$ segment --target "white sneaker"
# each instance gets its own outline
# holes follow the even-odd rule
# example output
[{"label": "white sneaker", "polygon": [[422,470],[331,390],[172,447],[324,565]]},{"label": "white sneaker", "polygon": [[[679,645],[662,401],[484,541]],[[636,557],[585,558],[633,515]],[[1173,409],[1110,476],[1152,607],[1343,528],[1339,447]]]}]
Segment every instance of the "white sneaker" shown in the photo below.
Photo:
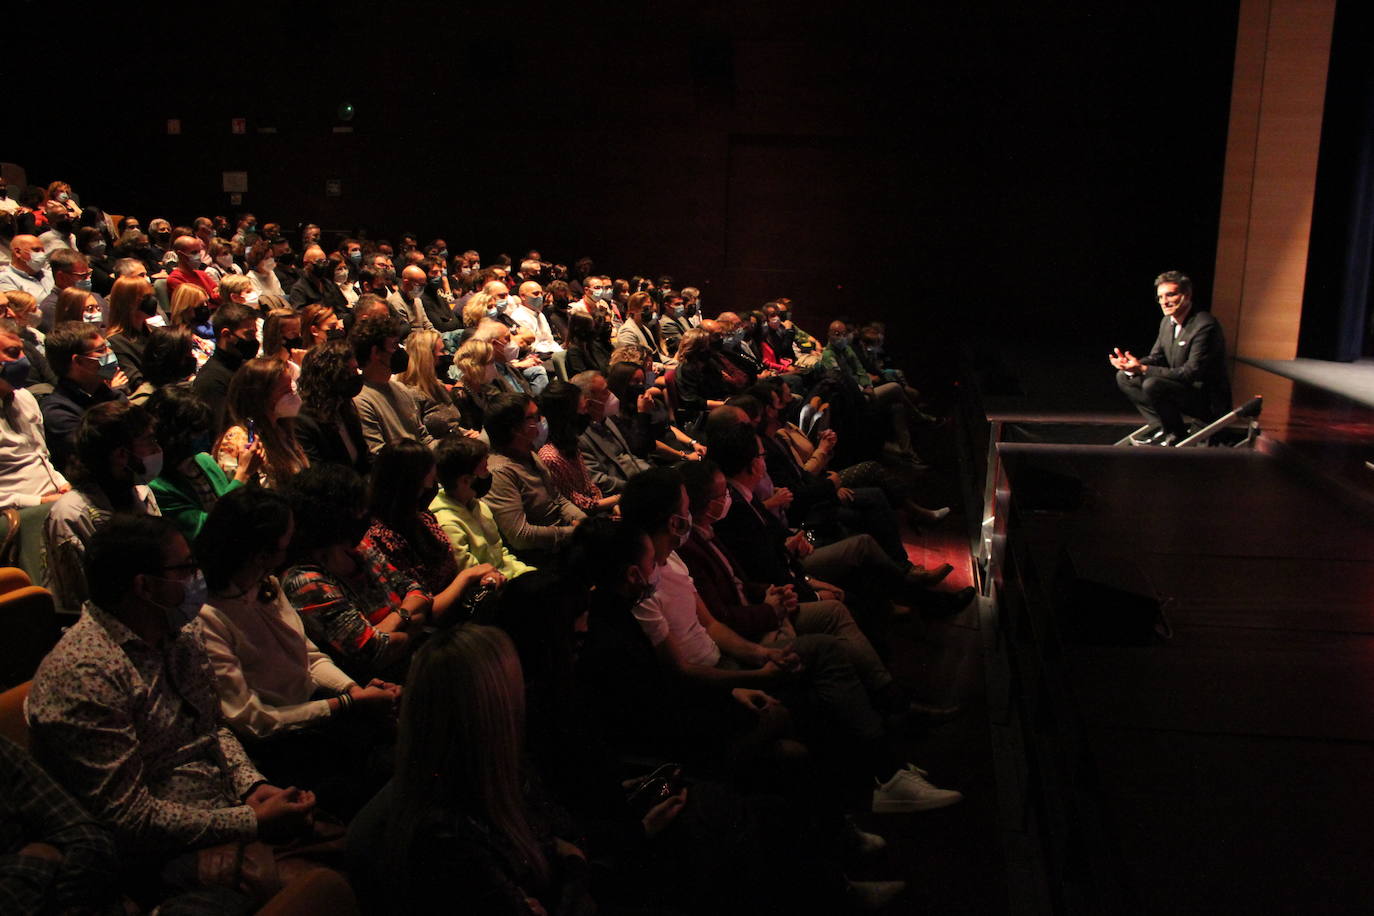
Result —
[{"label": "white sneaker", "polygon": [[906,889],[906,881],[849,881],[847,887],[849,900],[857,909],[875,911],[881,909]]},{"label": "white sneaker", "polygon": [[955,804],[964,798],[961,792],[938,788],[925,780],[926,772],[910,763],[897,771],[890,780],[877,786],[872,794],[872,811],[879,814],[894,813],[904,813],[936,809]]}]

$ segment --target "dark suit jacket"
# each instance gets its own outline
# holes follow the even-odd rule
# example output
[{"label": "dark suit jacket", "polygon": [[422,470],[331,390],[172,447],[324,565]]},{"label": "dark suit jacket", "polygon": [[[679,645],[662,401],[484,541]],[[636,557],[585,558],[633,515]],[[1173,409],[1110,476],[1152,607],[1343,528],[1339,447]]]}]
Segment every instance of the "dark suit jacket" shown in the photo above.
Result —
[{"label": "dark suit jacket", "polygon": [[213,431],[216,436],[225,429],[225,423],[227,392],[232,378],[243,362],[242,358],[226,349],[217,349],[215,353],[208,359],[192,383],[192,389],[195,394],[203,399],[210,408],[213,416]]},{"label": "dark suit jacket", "polygon": [[1225,343],[1221,326],[1213,315],[1194,306],[1186,318],[1176,339],[1173,332],[1173,320],[1166,316],[1161,321],[1156,341],[1150,353],[1141,362],[1161,369],[1149,372],[1147,376],[1163,377],[1188,384],[1207,393],[1209,406],[1219,415],[1231,408],[1231,395],[1225,367]]},{"label": "dark suit jacket", "polygon": [[357,456],[356,460],[351,459],[337,424],[322,422],[309,408],[303,408],[296,419],[295,432],[296,438],[311,464],[332,463],[350,467],[364,476],[370,471],[371,457],[361,427],[355,415],[345,420]]},{"label": "dark suit jacket", "polygon": [[110,389],[108,385],[102,385],[90,396],[67,379],[62,379],[41,404],[45,435],[53,465],[65,472],[68,462],[74,451],[76,431],[85,412],[92,406],[109,401],[123,401],[125,396]]},{"label": "dark suit jacket", "polygon": [[727,546],[717,538],[714,545],[727,557],[724,564],[705,538],[694,526],[687,540],[676,551],[687,566],[699,595],[713,615],[745,638],[753,640],[777,628],[778,620],[772,608],[761,601],[742,604],[734,583],[735,577],[745,584],[745,597],[762,594],[761,588],[750,588],[743,573],[735,566]]},{"label": "dark suit jacket", "polygon": [[732,485],[732,506],[726,517],[714,524],[716,538],[726,546],[743,580],[777,585],[792,584],[800,601],[815,600],[815,593],[805,581],[805,574],[790,555],[784,543],[788,535],[787,529],[756,497],[747,502]]}]

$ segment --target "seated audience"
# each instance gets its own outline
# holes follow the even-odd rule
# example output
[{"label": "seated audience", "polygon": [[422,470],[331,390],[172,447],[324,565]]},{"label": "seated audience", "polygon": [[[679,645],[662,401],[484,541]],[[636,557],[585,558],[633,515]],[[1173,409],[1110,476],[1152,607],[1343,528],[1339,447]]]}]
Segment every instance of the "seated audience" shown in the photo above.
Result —
[{"label": "seated audience", "polygon": [[492,383],[496,376],[495,351],[489,341],[466,339],[459,347],[454,357],[452,374],[455,378],[451,393],[452,399],[460,414],[463,427],[472,430],[481,430],[488,401],[494,394],[496,390]]},{"label": "seated audience", "polygon": [[70,489],[70,484],[53,462],[47,447],[42,412],[34,395],[23,387],[28,381],[30,364],[25,356],[19,328],[9,319],[0,319],[0,507],[33,507],[53,502]]},{"label": "seated audience", "polygon": [[[583,393],[587,401],[588,424],[578,441],[580,455],[592,480],[603,493],[617,496],[631,477],[651,467],[651,463],[632,451],[626,429],[631,434],[635,433],[633,413],[627,420],[619,398],[609,388],[605,377],[600,372],[588,371],[574,377],[573,382]],[[631,405],[631,410],[637,410],[637,405]]]},{"label": "seated audience", "polygon": [[[263,452],[262,441],[255,442],[238,464],[231,479],[209,453],[212,447],[210,410],[186,385],[170,385],[157,391],[148,399],[147,410],[154,419],[157,438],[162,449],[163,461],[161,473],[149,483],[162,515],[171,520],[189,541],[194,541],[209,514],[224,495],[255,480]],[[160,333],[172,329],[156,329]]]},{"label": "seated audience", "polygon": [[[400,335],[399,323],[388,317],[360,317],[349,334],[349,340],[362,373],[363,387],[354,400],[368,450],[374,455],[386,444],[405,438],[413,439],[432,448],[436,441],[421,421],[419,405],[409,389],[392,377],[408,368],[409,362],[406,351],[398,346]],[[359,312],[364,308],[360,299]]]},{"label": "seated audience", "polygon": [[588,410],[588,398],[578,386],[567,382],[554,381],[539,398],[539,409],[548,425],[548,441],[538,450],[538,456],[548,469],[557,493],[588,514],[611,510],[618,501],[618,495],[605,495],[591,478],[579,449],[579,436],[587,432],[591,419]]},{"label": "seated audience", "polygon": [[523,729],[525,700],[520,661],[509,638],[498,628],[467,625],[439,632],[417,656],[402,704],[395,778],[360,814],[350,829],[349,850],[366,875],[364,899],[387,912],[413,912],[443,898],[459,911],[489,914],[590,913],[596,908],[588,894],[586,852],[556,834],[551,817],[557,809],[525,775]]},{"label": "seated audience", "polygon": [[436,448],[436,477],[442,488],[430,504],[430,508],[448,539],[455,562],[461,570],[489,564],[508,581],[533,569],[512,554],[505,544],[491,510],[482,499],[489,493],[492,482],[488,467],[489,447],[484,441],[449,435]]},{"label": "seated audience", "polygon": [[462,413],[448,387],[448,370],[454,360],[453,355],[446,352],[443,336],[437,330],[421,330],[411,332],[404,346],[409,359],[407,368],[397,376],[397,380],[409,389],[419,405],[422,422],[436,441],[453,432],[476,435],[476,428],[464,428]]},{"label": "seated audience", "polygon": [[216,349],[216,335],[212,322],[212,304],[204,290],[195,284],[185,284],[172,296],[169,322],[170,326],[187,328],[193,332],[196,358],[199,367],[203,368]]},{"label": "seated audience", "polygon": [[[153,887],[149,907],[173,888],[225,882],[236,888],[244,843],[287,841],[307,833],[314,804],[312,793],[270,785],[259,773],[229,729],[221,724],[213,680],[196,620],[206,593],[189,544],[168,520],[148,517],[120,517],[92,537],[85,578],[92,584],[91,601],[36,672],[25,708],[34,757],[111,832],[124,865]],[[273,866],[270,852],[258,865]]]},{"label": "seated audience", "polygon": [[645,385],[651,371],[638,361],[618,362],[613,357],[612,366],[606,377],[606,385],[619,403],[619,412],[614,421],[627,440],[633,453],[657,464],[675,464],[681,461],[699,460],[706,448],[675,425],[673,412],[669,406],[665,389],[657,385]]},{"label": "seated audience", "polygon": [[306,469],[292,478],[287,489],[295,525],[283,586],[288,599],[306,622],[307,631],[354,679],[364,681],[375,677],[401,681],[417,638],[430,620],[432,599],[419,583],[402,575],[375,551],[360,549],[359,544],[368,527],[364,482],[354,471],[336,464],[325,464]]},{"label": "seated audience", "polygon": [[565,363],[569,378],[587,371],[607,372],[611,349],[600,331],[597,320],[586,312],[575,308],[569,313],[566,346],[567,353]]},{"label": "seated audience", "polygon": [[688,330],[682,335],[676,357],[678,361],[675,377],[679,419],[690,428],[703,417],[706,412],[720,406],[743,385],[743,377],[738,378],[738,386],[713,352],[715,344],[711,333],[704,326]]},{"label": "seated audience", "polygon": [[332,463],[349,467],[361,474],[366,473],[371,466],[371,457],[354,401],[363,388],[363,377],[358,370],[352,347],[344,340],[333,340],[310,348],[303,359],[297,387],[302,403],[295,430],[298,443],[311,464]]},{"label": "seated audience", "polygon": [[109,322],[106,332],[106,338],[129,382],[130,389],[134,390],[143,384],[143,356],[152,327],[148,323],[148,319],[158,315],[157,302],[151,285],[143,278],[122,277],[114,281],[109,300]]},{"label": "seated audience", "polygon": [[548,469],[535,453],[547,438],[547,428],[533,399],[524,394],[503,394],[491,400],[485,419],[485,428],[492,450],[489,461],[492,478],[491,490],[484,499],[491,510],[505,543],[523,558],[537,566],[570,535],[575,525],[585,518],[584,512],[558,494]]},{"label": "seated audience", "polygon": [[[257,461],[255,481],[265,486],[279,487],[310,463],[295,435],[295,421],[302,405],[301,397],[292,388],[292,379],[287,363],[275,358],[255,358],[245,362],[236,373],[230,385],[227,401],[227,426],[214,445],[215,459],[225,473],[236,475],[239,465],[246,461]],[[259,445],[258,458],[249,453]]]},{"label": "seated audience", "polygon": [[432,618],[436,623],[455,619],[449,612],[461,609],[467,618],[481,588],[500,589],[505,577],[488,563],[462,567],[456,562],[450,541],[429,507],[439,493],[434,452],[412,440],[400,440],[384,447],[376,456],[369,481],[368,502],[371,523],[361,542],[362,549],[376,552],[402,575],[413,579],[432,595]]},{"label": "seated audience", "polygon": [[265,241],[256,241],[245,253],[245,263],[248,268],[247,275],[255,292],[261,295],[266,294],[276,295],[285,299],[286,295],[276,274],[277,261],[273,253],[273,246]]},{"label": "seated audience", "polygon": [[337,816],[349,816],[381,786],[388,768],[377,768],[368,751],[388,742],[387,730],[401,693],[399,686],[375,679],[362,686],[341,670],[307,638],[301,618],[284,594],[276,573],[285,564],[293,528],[291,509],[283,495],[250,487],[233,492],[218,502],[195,542],[209,595],[199,614],[206,651],[214,676],[222,719],[237,736],[264,777],[278,784],[300,786],[315,791],[321,808]]},{"label": "seated audience", "polygon": [[0,737],[0,836],[4,836],[4,867],[0,869],[0,901],[14,914],[114,912],[116,908],[118,864],[114,844],[107,829],[91,816],[23,749],[5,737]]},{"label": "seated audience", "polygon": [[47,336],[45,346],[49,361],[59,380],[56,388],[43,401],[42,408],[49,453],[57,467],[66,468],[72,453],[77,429],[86,411],[97,404],[126,400],[121,390],[129,382],[119,368],[115,355],[96,325],[70,321],[59,322]]},{"label": "seated audience", "polygon": [[262,356],[276,358],[284,364],[292,379],[292,388],[295,389],[300,370],[299,365],[305,351],[300,328],[300,314],[293,309],[273,308],[265,317],[262,328]]},{"label": "seated audience", "polygon": [[301,312],[301,335],[306,348],[314,348],[328,341],[341,340],[345,337],[345,332],[343,322],[332,308],[322,305],[307,305]]},{"label": "seated audience", "polygon": [[168,289],[174,299],[178,290],[184,285],[192,285],[201,289],[209,299],[217,299],[217,281],[204,268],[206,255],[204,241],[192,235],[184,235],[175,239],[173,246],[177,260],[177,267],[169,273],[166,281]]},{"label": "seated audience", "polygon": [[259,346],[256,314],[245,306],[232,302],[221,305],[214,313],[212,325],[216,343],[214,353],[200,369],[193,384],[193,389],[209,406],[214,417],[214,430],[217,435],[225,426],[225,409],[231,380],[245,361],[256,357]]},{"label": "seated audience", "polygon": [[144,409],[119,400],[95,405],[83,415],[75,437],[74,459],[70,468],[72,488],[55,501],[43,527],[46,554],[45,587],[52,591],[57,608],[67,613],[78,614],[91,589],[85,575],[85,553],[94,533],[107,525],[113,515],[159,516],[159,507],[147,483],[161,472],[163,456],[154,433],[153,421]]}]

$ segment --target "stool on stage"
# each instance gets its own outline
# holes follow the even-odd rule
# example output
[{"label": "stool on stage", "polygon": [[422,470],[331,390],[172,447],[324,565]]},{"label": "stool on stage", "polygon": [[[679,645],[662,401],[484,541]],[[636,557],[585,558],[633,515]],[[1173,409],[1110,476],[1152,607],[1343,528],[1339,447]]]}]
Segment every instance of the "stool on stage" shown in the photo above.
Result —
[{"label": "stool on stage", "polygon": [[[1212,438],[1238,421],[1244,420],[1246,431],[1243,439],[1224,447],[1253,449],[1260,431],[1258,419],[1262,409],[1263,397],[1256,396],[1208,424],[1194,417],[1184,417],[1188,422],[1190,432],[1188,436],[1175,444],[1175,448],[1209,445],[1223,445],[1221,441],[1212,442]],[[1158,424],[1146,424],[1116,442],[1116,446],[1141,446],[1149,444],[1142,438],[1160,430]]]}]

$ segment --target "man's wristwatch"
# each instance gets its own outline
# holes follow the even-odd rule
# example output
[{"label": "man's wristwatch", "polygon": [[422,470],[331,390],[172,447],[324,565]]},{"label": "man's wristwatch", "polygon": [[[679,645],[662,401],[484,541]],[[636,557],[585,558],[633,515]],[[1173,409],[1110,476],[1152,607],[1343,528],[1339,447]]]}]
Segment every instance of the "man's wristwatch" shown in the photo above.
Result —
[{"label": "man's wristwatch", "polygon": [[411,611],[403,606],[398,605],[395,609],[397,614],[402,619],[403,623],[408,625],[412,618]]}]

